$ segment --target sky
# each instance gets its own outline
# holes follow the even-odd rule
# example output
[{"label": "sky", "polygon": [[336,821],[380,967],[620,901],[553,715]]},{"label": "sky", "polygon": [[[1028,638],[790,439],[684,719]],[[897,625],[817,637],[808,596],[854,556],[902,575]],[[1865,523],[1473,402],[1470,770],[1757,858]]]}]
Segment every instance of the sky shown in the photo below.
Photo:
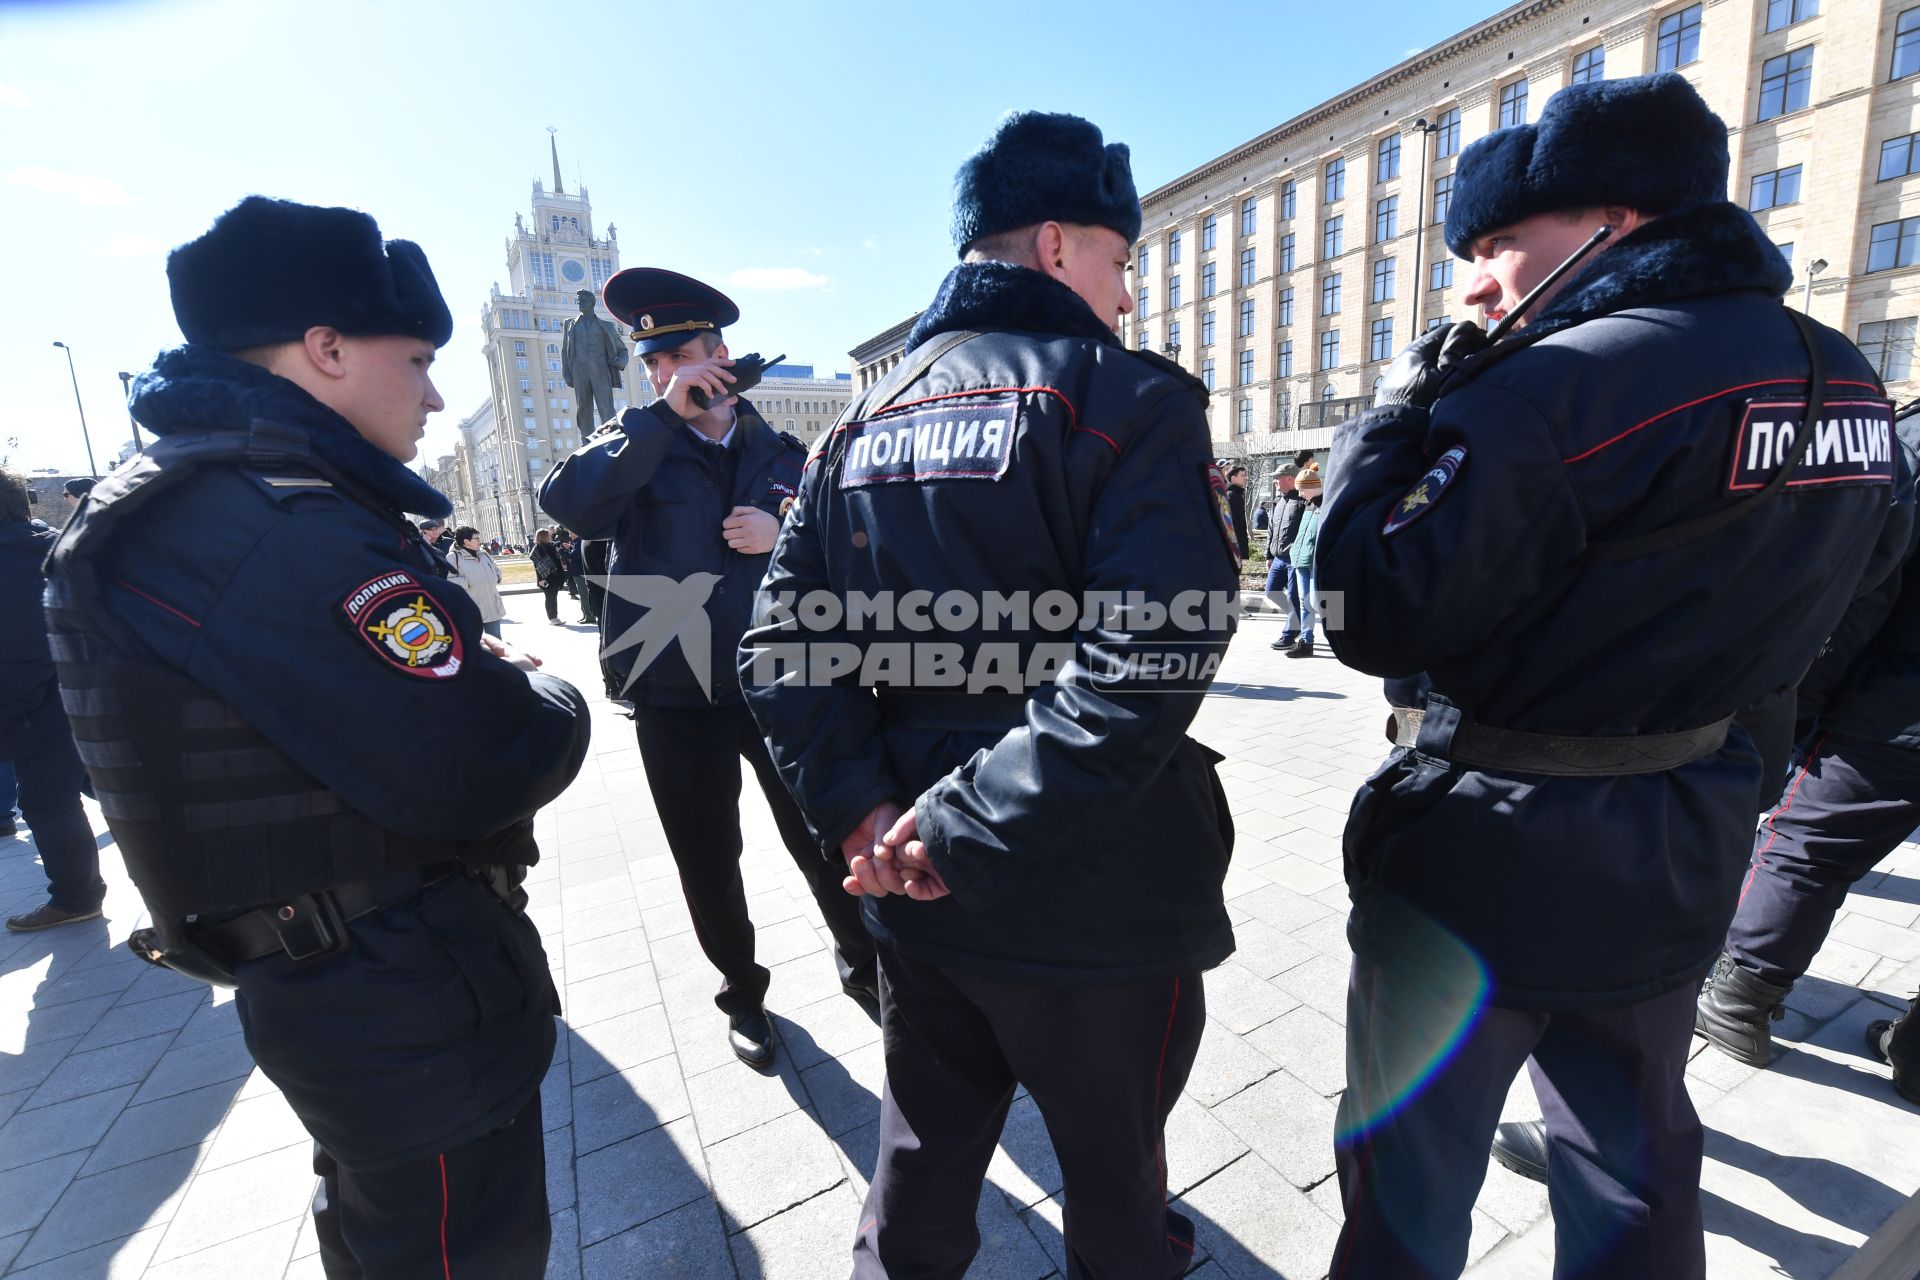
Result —
[{"label": "sky", "polygon": [[728,346],[847,372],[849,349],[923,307],[955,260],[948,232],[952,174],[1009,110],[1073,111],[1129,145],[1142,194],[1501,9],[1497,0],[1369,0],[1362,6],[1263,0],[1207,5],[991,0],[966,5],[738,1],[707,5],[407,0],[68,0],[62,4],[0,0],[0,225],[12,264],[0,324],[0,463],[82,474],[88,464],[62,341],[70,346],[95,457],[101,470],[131,436],[118,371],[138,372],[180,338],[167,295],[164,256],[249,193],[366,209],[388,235],[424,247],[456,321],[434,370],[448,410],[431,420],[422,458],[450,451],[457,423],[488,396],[478,316],[493,283],[506,287],[505,242],[537,179],[551,182],[547,128],[555,128],[566,189],[588,188],[598,234],[617,225],[623,266],[665,266],[717,284],[743,308]]}]

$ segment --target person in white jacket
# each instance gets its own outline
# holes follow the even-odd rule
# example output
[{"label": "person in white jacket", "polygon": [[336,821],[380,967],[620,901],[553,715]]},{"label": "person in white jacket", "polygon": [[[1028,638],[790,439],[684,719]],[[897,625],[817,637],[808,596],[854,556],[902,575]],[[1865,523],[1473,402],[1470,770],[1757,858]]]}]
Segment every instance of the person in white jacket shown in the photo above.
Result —
[{"label": "person in white jacket", "polygon": [[501,572],[496,560],[482,547],[478,531],[469,525],[455,530],[453,543],[446,553],[452,579],[466,590],[480,610],[485,633],[502,639],[501,621],[506,615],[500,590]]}]

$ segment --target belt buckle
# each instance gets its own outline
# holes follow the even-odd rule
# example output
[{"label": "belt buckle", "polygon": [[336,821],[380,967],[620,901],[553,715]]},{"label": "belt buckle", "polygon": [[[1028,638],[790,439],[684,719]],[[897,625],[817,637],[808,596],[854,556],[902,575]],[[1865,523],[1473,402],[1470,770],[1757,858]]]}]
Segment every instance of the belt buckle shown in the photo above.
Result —
[{"label": "belt buckle", "polygon": [[263,909],[285,953],[294,963],[303,963],[332,956],[346,950],[349,936],[336,902],[329,892],[298,896],[277,907]]}]

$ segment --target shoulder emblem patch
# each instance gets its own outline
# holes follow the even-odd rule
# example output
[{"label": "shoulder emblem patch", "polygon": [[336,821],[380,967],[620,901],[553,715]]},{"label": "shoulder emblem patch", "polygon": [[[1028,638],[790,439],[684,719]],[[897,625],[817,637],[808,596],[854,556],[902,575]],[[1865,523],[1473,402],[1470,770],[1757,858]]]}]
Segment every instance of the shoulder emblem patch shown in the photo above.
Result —
[{"label": "shoulder emblem patch", "polygon": [[1466,460],[1467,452],[1464,446],[1453,446],[1444,452],[1412,488],[1397,501],[1389,511],[1383,527],[1384,536],[1397,533],[1423,516],[1440,500],[1448,486],[1455,480]]},{"label": "shoulder emblem patch", "polygon": [[458,675],[464,660],[463,642],[445,610],[411,572],[396,570],[365,582],[348,594],[339,607],[349,624],[381,660],[407,674],[429,678],[448,678]]},{"label": "shoulder emblem patch", "polygon": [[1217,526],[1223,537],[1225,546],[1229,556],[1237,567],[1241,562],[1235,535],[1226,475],[1218,464],[1210,462],[1203,465],[1203,472]]}]

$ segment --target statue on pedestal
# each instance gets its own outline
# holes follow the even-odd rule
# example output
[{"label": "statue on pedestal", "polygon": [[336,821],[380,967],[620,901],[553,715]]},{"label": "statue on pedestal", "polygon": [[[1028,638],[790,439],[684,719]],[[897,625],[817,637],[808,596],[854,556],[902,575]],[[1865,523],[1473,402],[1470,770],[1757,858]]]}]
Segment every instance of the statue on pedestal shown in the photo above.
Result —
[{"label": "statue on pedestal", "polygon": [[[620,387],[629,352],[614,324],[595,315],[596,295],[590,289],[582,289],[576,294],[581,314],[567,323],[562,340],[562,371],[565,384],[576,392],[580,418],[585,421],[591,412],[591,423],[596,427],[614,417],[613,389]],[[583,435],[591,433],[591,428],[582,428]]]}]

